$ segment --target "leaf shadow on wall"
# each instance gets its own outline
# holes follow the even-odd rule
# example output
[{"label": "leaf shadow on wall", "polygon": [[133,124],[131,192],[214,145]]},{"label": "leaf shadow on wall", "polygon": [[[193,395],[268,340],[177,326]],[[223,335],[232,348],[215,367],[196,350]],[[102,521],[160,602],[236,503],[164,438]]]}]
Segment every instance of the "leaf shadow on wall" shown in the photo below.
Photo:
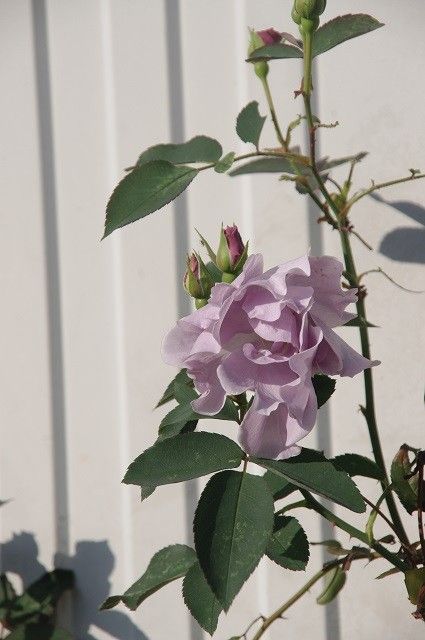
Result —
[{"label": "leaf shadow on wall", "polygon": [[392,230],[383,237],[379,246],[379,252],[393,260],[408,263],[425,264],[425,207],[410,201],[398,200],[390,201],[377,194],[372,194],[373,199],[402,213],[412,220],[419,223],[420,227],[400,227]]},{"label": "leaf shadow on wall", "polygon": [[[99,606],[110,594],[111,583],[109,579],[114,567],[115,559],[107,540],[83,540],[76,543],[75,552],[72,556],[55,555],[53,566],[73,569],[76,579],[76,586],[72,596],[72,609],[74,613],[73,636],[76,640],[97,640],[96,628],[107,633],[117,640],[150,640],[125,613],[117,610],[99,612]],[[25,587],[53,567],[45,567],[39,560],[39,548],[34,534],[24,531],[13,535],[9,540],[0,545],[1,572],[17,574]]]}]

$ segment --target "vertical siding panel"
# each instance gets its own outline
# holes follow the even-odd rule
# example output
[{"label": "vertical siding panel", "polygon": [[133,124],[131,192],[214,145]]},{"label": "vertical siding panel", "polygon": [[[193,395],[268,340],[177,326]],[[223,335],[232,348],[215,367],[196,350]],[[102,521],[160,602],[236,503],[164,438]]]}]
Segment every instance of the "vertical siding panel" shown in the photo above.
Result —
[{"label": "vertical siding panel", "polygon": [[[320,60],[320,115],[326,121],[340,120],[340,128],[322,132],[322,149],[326,155],[341,156],[364,150],[372,152],[356,170],[355,188],[370,184],[371,177],[378,181],[405,175],[409,167],[421,164],[423,156],[423,114],[417,105],[422,103],[422,87],[417,82],[425,52],[421,29],[425,18],[425,6],[417,0],[402,8],[398,2],[373,3],[364,0],[356,5],[356,11],[371,13],[387,25],[383,29],[326,54]],[[425,312],[424,297],[401,292],[379,275],[371,275],[365,280],[370,296],[367,301],[370,320],[382,328],[371,331],[372,354],[383,362],[374,372],[378,416],[385,458],[388,464],[399,446],[406,439],[416,447],[423,443],[423,366],[424,334],[417,321]],[[378,251],[370,253],[353,237],[353,247],[360,272],[380,266],[398,281],[413,289],[424,290],[425,269],[420,244],[412,245],[412,236],[398,235],[398,248],[407,256],[411,253],[412,262],[394,261],[378,252],[383,237],[389,233],[400,233],[402,228],[416,230],[418,241],[423,233],[425,186],[420,182],[381,192],[387,206],[367,197],[353,211],[352,220],[358,230]],[[402,580],[395,578],[380,582],[373,580],[387,565],[381,562],[366,567],[353,567],[340,601],[344,640],[351,640],[376,634],[413,639],[419,637],[420,630],[409,614],[410,609]],[[366,426],[357,406],[364,401],[362,380],[360,376],[354,380],[347,379],[337,383],[337,391],[331,405],[333,438],[336,452],[355,451],[372,455]],[[329,0],[327,15],[351,12],[353,3]],[[338,238],[326,230],[326,251],[339,257]],[[362,490],[373,499],[379,496],[379,487],[371,481],[361,483]],[[396,54],[393,42],[398,42],[398,52],[405,52],[411,42],[415,42],[415,61],[410,65],[405,53]],[[340,332],[352,345],[359,347],[357,331],[347,329]],[[414,213],[410,218],[390,206],[391,202]],[[412,539],[417,539],[417,529],[413,518],[411,524]],[[335,92],[335,77],[346,78]],[[347,514],[353,522],[364,523],[364,519]],[[389,532],[377,523],[377,531]]]},{"label": "vertical siding panel", "polygon": [[106,199],[110,189],[110,146],[107,127],[110,118],[107,110],[103,52],[101,3],[59,1],[47,3],[53,111],[57,182],[64,355],[69,473],[70,548],[68,562],[76,570],[78,583],[75,601],[75,632],[80,638],[93,631],[99,639],[115,634],[128,637],[140,633],[123,613],[100,614],[96,611],[100,603],[109,593],[112,580],[121,587],[124,581],[124,564],[119,560],[127,543],[123,538],[126,528],[121,525],[122,510],[121,461],[119,453],[122,446],[121,429],[125,429],[120,393],[121,373],[117,356],[117,338],[116,293],[114,289],[114,244],[100,244]]},{"label": "vertical siding panel", "polygon": [[47,283],[49,276],[45,255],[43,183],[41,148],[33,40],[31,3],[24,1],[0,3],[0,16],[2,51],[0,70],[4,91],[0,123],[2,212],[1,221],[1,264],[0,273],[3,306],[1,340],[2,361],[0,387],[1,401],[0,495],[3,499],[10,498],[12,502],[1,509],[2,570],[16,572],[27,582],[36,578],[43,568],[52,566],[56,543],[52,453],[53,441],[51,370],[49,356],[49,304]]},{"label": "vertical siding panel", "polygon": [[[161,418],[169,408],[153,412],[158,396],[174,374],[171,368],[162,363],[160,353],[162,339],[181,311],[180,279],[175,274],[176,256],[182,252],[182,247],[176,247],[175,227],[179,224],[182,200],[176,205],[169,205],[162,211],[120,231],[122,266],[122,287],[125,334],[124,351],[128,388],[128,404],[130,460],[154,442]],[[169,141],[175,133],[171,111],[175,94],[169,80],[168,61],[179,52],[174,50],[178,38],[169,38],[167,31],[168,8],[166,2],[135,2],[128,0],[118,3],[110,2],[113,42],[113,73],[115,89],[119,176],[123,168],[134,163],[141,151],[153,144]],[[188,535],[186,524],[187,503],[184,485],[172,485],[158,490],[141,505],[137,488],[124,487],[131,498],[133,553],[132,580],[140,576],[154,552],[169,544],[187,541]],[[171,628],[178,628],[182,637],[191,637],[191,623],[180,594],[181,580],[158,592],[144,604],[135,616],[149,638],[166,637]]]}]

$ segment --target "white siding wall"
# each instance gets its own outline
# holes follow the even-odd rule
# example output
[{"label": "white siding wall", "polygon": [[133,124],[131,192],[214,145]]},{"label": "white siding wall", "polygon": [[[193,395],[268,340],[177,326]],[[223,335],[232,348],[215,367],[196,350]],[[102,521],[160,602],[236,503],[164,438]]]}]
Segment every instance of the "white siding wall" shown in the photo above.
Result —
[{"label": "white siding wall", "polygon": [[[184,252],[195,243],[194,224],[213,240],[221,221],[237,223],[270,264],[305,253],[307,247],[339,255],[337,236],[316,227],[315,216],[289,185],[264,176],[234,180],[205,172],[178,202],[100,243],[106,199],[123,171],[147,145],[204,133],[219,138],[226,150],[239,149],[234,130],[234,116],[251,98],[263,99],[251,70],[245,65],[246,27],[291,29],[288,19],[290,2],[275,0],[0,0],[1,85],[0,120],[1,255],[0,276],[3,302],[1,336],[0,498],[14,498],[0,513],[3,568],[31,580],[45,567],[70,566],[77,572],[78,592],[65,611],[78,638],[202,639],[202,632],[189,620],[176,583],[156,594],[133,617],[124,610],[97,614],[96,607],[109,593],[119,592],[140,575],[154,551],[168,543],[190,540],[192,512],[200,486],[166,487],[140,506],[137,490],[119,485],[126,464],[152,442],[162,413],[151,408],[173,372],[159,360],[160,341],[178,316],[190,308],[180,286]],[[423,102],[425,8],[422,1],[329,0],[327,15],[353,11],[374,12],[388,27],[325,55],[319,61],[317,99],[323,121],[340,120],[341,127],[323,132],[320,145],[328,153],[342,155],[369,149],[373,155],[358,168],[358,182],[401,175],[411,166],[425,168]],[[404,440],[423,447],[424,325],[425,297],[405,294],[376,274],[369,280],[371,321],[383,327],[373,333],[373,351],[384,363],[376,372],[378,410],[387,460]],[[422,637],[423,627],[412,619],[400,580],[374,581],[383,563],[354,567],[338,606],[318,608],[311,593],[271,630],[267,640],[289,637],[354,640],[381,637],[411,640]],[[382,253],[372,254],[356,243],[361,271],[379,265],[412,289],[425,289],[425,185],[418,183],[383,194],[385,203],[364,199],[354,222],[376,248],[387,234]],[[323,413],[309,444],[337,452],[353,450],[371,454],[365,424],[355,409],[362,400],[361,379],[341,382],[330,412]],[[265,562],[246,586],[216,634],[222,640],[240,632],[258,613],[270,612],[305,580]],[[281,116],[286,120],[302,110],[290,93],[299,86],[299,62],[275,63],[270,74]],[[301,516],[313,540],[327,535],[313,517]],[[321,563],[321,551],[312,552],[310,573]]]}]

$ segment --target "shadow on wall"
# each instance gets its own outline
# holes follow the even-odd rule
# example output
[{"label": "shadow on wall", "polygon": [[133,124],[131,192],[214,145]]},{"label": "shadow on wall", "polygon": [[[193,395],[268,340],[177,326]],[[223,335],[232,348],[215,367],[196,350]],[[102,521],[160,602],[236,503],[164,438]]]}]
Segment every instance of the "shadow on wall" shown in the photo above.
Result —
[{"label": "shadow on wall", "polygon": [[[114,556],[106,540],[97,541],[85,540],[77,542],[74,556],[57,555],[54,560],[54,565],[71,569],[76,573],[76,588],[73,595],[72,607],[77,613],[73,636],[77,640],[96,640],[96,628],[105,632],[117,640],[150,640],[125,613],[118,611],[109,611],[99,612],[98,607],[110,594],[110,577],[115,563]],[[25,588],[47,570],[38,559],[39,548],[34,533],[22,532],[15,535],[8,541],[0,545],[1,571],[17,574],[21,579]]]},{"label": "shadow on wall", "polygon": [[379,249],[380,253],[396,261],[421,264],[425,264],[425,207],[409,201],[398,200],[392,201],[386,200],[380,195],[374,194],[372,197],[377,201],[390,207],[402,213],[422,226],[416,228],[408,227],[402,227],[392,230],[384,236],[380,244]]}]

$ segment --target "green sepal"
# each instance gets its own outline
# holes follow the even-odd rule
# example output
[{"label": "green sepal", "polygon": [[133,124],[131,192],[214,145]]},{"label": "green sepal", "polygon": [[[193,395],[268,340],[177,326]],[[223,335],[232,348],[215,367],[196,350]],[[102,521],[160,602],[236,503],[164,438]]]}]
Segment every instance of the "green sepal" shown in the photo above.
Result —
[{"label": "green sepal", "polygon": [[346,572],[339,566],[337,566],[330,570],[325,576],[325,586],[322,592],[315,602],[320,605],[324,605],[328,604],[334,600],[340,592],[344,586],[346,581]]}]

